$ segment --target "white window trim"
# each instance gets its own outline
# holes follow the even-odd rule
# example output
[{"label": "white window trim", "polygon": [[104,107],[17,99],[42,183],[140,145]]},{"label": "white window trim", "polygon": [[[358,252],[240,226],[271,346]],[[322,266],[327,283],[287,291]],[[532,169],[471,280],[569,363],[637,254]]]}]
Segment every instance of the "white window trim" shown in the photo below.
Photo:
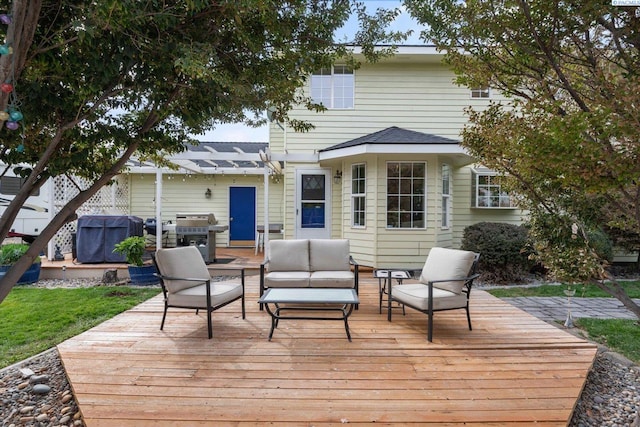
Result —
[{"label": "white window trim", "polygon": [[[470,99],[479,100],[487,99],[491,99],[492,97],[492,90],[490,86],[478,86],[480,87],[476,87],[470,88],[470,94],[469,92]],[[486,95],[488,96],[480,96],[484,93],[488,94]],[[478,94],[478,96],[474,96],[474,94]]]},{"label": "white window trim", "polygon": [[[447,164],[442,164],[441,169],[441,182],[443,185],[441,185],[442,196],[441,219],[441,229],[446,230],[451,229],[452,211],[452,196],[451,192],[452,186],[452,178],[451,167]],[[448,188],[446,193],[444,192],[444,170],[446,166],[448,173]]]},{"label": "white window trim", "polygon": [[[425,224],[421,227],[390,227],[387,218],[389,212],[387,202],[385,201],[385,228],[388,230],[423,230],[427,229],[428,219],[428,194],[427,196],[428,188],[427,182],[428,174],[428,165],[426,161],[387,161],[385,164],[385,188],[387,188],[389,179],[388,172],[388,165],[397,163],[400,164],[405,163],[420,164],[424,164],[424,175],[423,179],[424,183],[423,195],[424,205],[422,210],[423,216],[423,222]],[[385,200],[388,198],[388,192],[385,190]]]},{"label": "white window trim", "polygon": [[479,200],[479,178],[482,176],[499,177],[504,175],[497,172],[493,171],[489,169],[473,169],[472,172],[472,208],[476,209],[480,209],[503,210],[518,209],[514,202],[513,198],[509,194],[510,206],[479,206],[478,202]]},{"label": "white window trim", "polygon": [[[331,66],[331,86],[330,84],[331,93],[330,98],[331,104],[330,106],[320,103],[329,110],[351,110],[355,109],[355,77],[356,71],[353,69],[351,69],[351,74],[353,77],[353,81],[351,97],[352,103],[353,105],[350,107],[335,107],[335,87],[334,82],[335,70],[335,66],[342,66],[346,67],[346,65],[338,64]],[[313,91],[313,78],[314,74],[313,72],[309,81],[309,94],[312,95]]]},{"label": "white window trim", "polygon": [[[353,173],[354,167],[360,166],[364,166],[364,193],[355,193],[351,192],[351,227],[355,229],[362,229],[366,228],[367,215],[366,214],[366,194],[367,196],[366,188],[367,172],[366,163],[355,163],[351,165],[351,189],[353,189],[354,174]],[[355,210],[355,199],[360,199],[361,197],[364,201],[365,205],[364,216],[364,224],[355,224]]]}]

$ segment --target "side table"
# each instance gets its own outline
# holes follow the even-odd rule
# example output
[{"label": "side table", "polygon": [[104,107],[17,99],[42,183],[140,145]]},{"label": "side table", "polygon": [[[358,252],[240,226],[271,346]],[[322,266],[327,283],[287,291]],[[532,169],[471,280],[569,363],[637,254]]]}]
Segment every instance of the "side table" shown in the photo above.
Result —
[{"label": "side table", "polygon": [[[391,280],[395,279],[398,284],[402,284],[404,279],[409,279],[412,277],[409,271],[404,269],[375,269],[373,275],[374,273],[374,278],[378,278],[379,292],[379,312],[381,315],[382,311],[383,296],[388,294],[388,290],[387,286],[390,284]],[[403,314],[405,313],[404,308],[402,304]]]}]

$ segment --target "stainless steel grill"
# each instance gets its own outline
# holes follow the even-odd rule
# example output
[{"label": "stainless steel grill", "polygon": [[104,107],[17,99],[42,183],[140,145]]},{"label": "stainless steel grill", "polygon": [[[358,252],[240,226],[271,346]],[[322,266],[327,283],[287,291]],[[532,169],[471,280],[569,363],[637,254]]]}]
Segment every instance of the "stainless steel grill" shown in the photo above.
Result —
[{"label": "stainless steel grill", "polygon": [[192,245],[198,248],[206,263],[216,262],[216,234],[227,230],[229,226],[219,225],[213,213],[185,213],[176,215],[176,233],[178,245],[185,246]]}]

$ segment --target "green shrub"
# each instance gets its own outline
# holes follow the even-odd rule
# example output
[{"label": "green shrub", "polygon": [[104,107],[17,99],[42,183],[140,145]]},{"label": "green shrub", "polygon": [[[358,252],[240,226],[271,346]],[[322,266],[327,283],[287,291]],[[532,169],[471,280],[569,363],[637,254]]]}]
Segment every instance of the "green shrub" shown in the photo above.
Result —
[{"label": "green shrub", "polygon": [[[13,265],[26,253],[29,248],[29,244],[19,243],[8,243],[0,246],[0,265]],[[41,261],[40,257],[36,257],[33,262],[36,263],[40,263]]]},{"label": "green shrub", "polygon": [[145,244],[146,246],[145,238],[141,236],[131,236],[114,245],[113,253],[119,253],[125,256],[126,262],[131,265],[140,267],[144,265],[143,258],[145,251]]},{"label": "green shrub", "polygon": [[481,222],[465,228],[462,241],[462,249],[481,253],[478,269],[483,281],[494,283],[515,283],[525,281],[534,264],[529,260],[528,238],[527,229],[523,226],[501,223]]},{"label": "green shrub", "polygon": [[589,245],[593,248],[599,257],[603,260],[610,262],[613,260],[613,245],[611,240],[608,235],[604,231],[599,230],[588,232]]}]

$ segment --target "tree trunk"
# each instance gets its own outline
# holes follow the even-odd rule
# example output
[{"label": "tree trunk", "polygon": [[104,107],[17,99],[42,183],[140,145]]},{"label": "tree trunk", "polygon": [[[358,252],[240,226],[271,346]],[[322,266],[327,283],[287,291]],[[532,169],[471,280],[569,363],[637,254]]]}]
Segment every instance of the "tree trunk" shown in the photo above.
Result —
[{"label": "tree trunk", "polygon": [[77,218],[76,210],[85,202],[94,195],[115,176],[120,172],[126,163],[139,146],[139,141],[130,145],[127,149],[108,171],[97,180],[86,190],[81,192],[64,206],[61,210],[42,231],[32,244],[23,257],[7,271],[5,275],[0,281],[0,304],[4,300],[14,286],[25,271],[30,267],[34,260],[61,227],[67,223]]},{"label": "tree trunk", "polygon": [[614,280],[609,282],[599,281],[593,281],[592,283],[596,285],[599,288],[611,295],[617,299],[630,311],[640,320],[640,306],[637,305],[633,299],[629,297],[619,283]]},{"label": "tree trunk", "polygon": [[[0,81],[11,83],[15,87],[22,71],[25,65],[29,50],[32,44],[37,26],[42,5],[42,0],[14,0],[12,9],[10,13],[13,22],[7,26],[6,40],[13,50],[12,54],[0,56]],[[0,91],[0,110],[6,111],[9,99],[9,94]],[[4,125],[4,121],[0,121],[0,126]]]}]

